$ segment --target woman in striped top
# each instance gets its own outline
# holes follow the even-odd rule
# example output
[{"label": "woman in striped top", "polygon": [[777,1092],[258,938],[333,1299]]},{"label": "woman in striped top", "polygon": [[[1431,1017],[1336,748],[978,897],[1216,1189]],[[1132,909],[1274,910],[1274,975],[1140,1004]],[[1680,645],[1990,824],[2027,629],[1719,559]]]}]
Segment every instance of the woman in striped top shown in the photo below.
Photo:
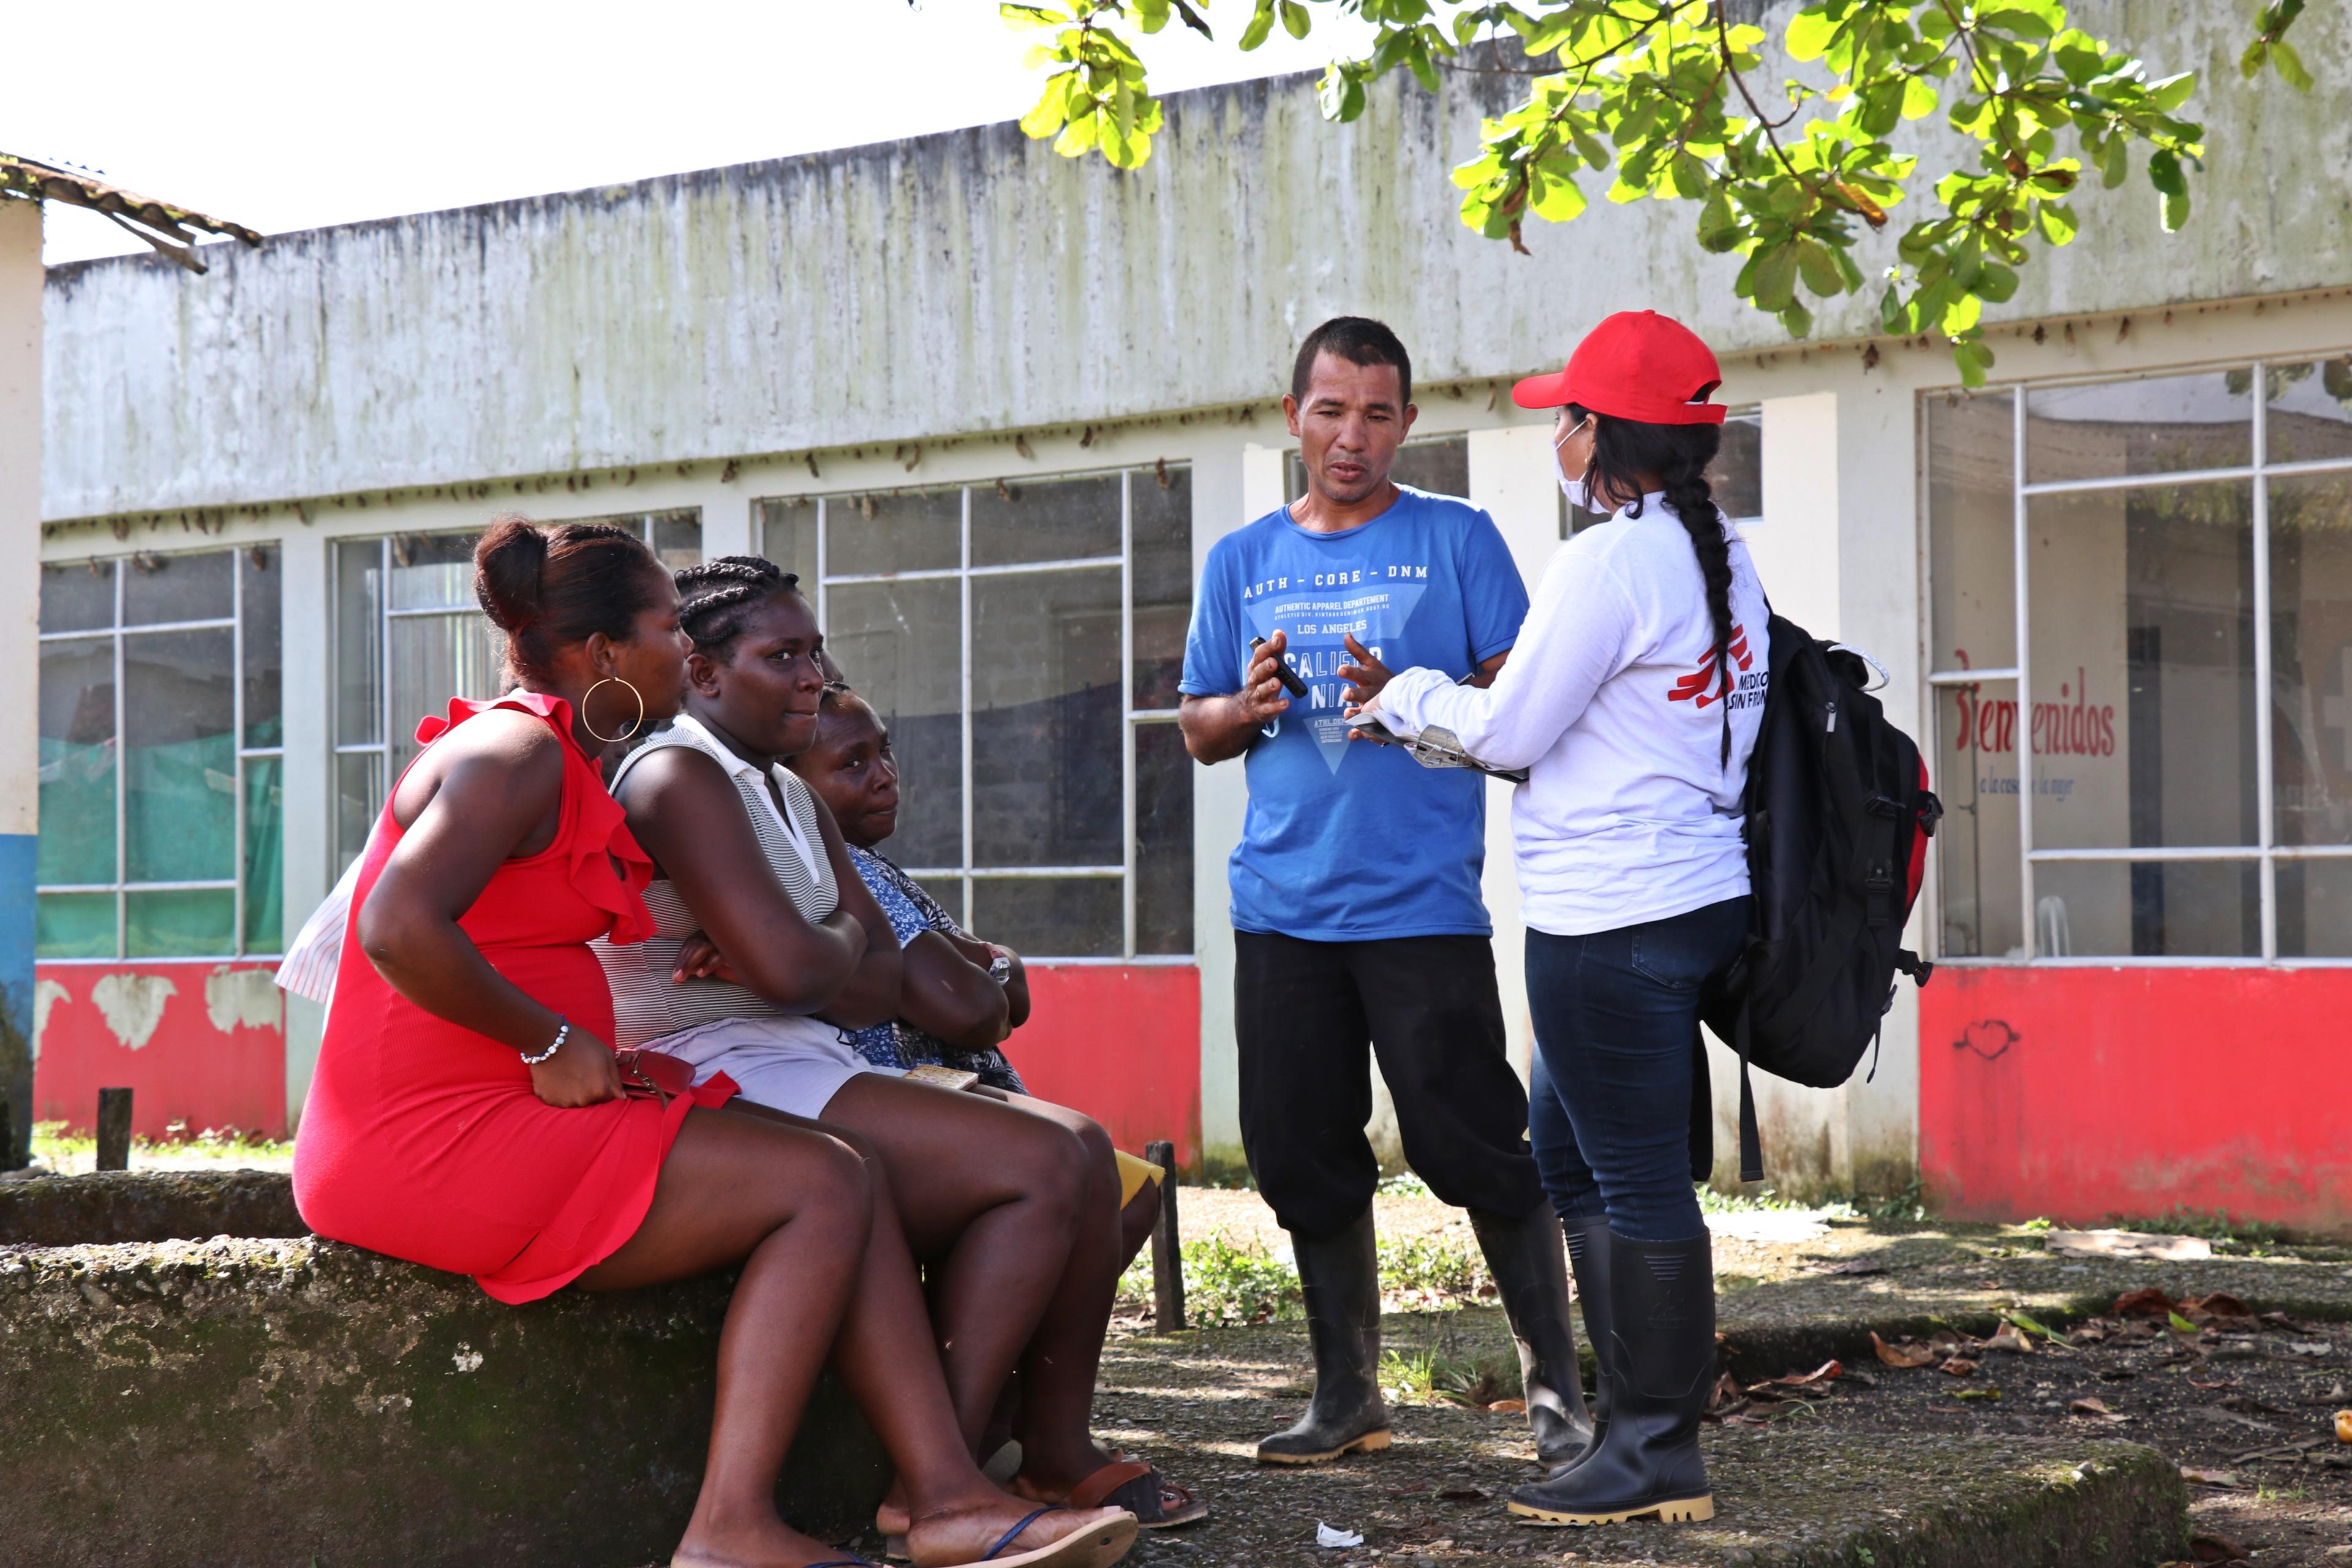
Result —
[{"label": "woman in striped top", "polygon": [[1123,1259],[1118,1171],[1108,1139],[1092,1121],[1066,1109],[940,1089],[869,1067],[841,1035],[898,1016],[907,972],[890,926],[853,866],[830,813],[782,763],[814,742],[826,671],[815,615],[791,575],[758,558],[726,557],[678,573],[682,622],[693,641],[685,714],[616,779],[614,792],[657,869],[646,894],[656,940],[606,953],[621,1039],[686,1058],[701,1078],[724,1072],[751,1099],[814,1118],[871,1153],[915,1256],[929,1266],[934,1333],[965,1441],[977,1448],[1012,1372],[1021,1371],[1023,1467],[1013,1489],[1036,1500],[1126,1506],[1149,1526],[1200,1507],[1145,1465],[1118,1461],[1094,1446],[1088,1426],[1097,1364]]}]

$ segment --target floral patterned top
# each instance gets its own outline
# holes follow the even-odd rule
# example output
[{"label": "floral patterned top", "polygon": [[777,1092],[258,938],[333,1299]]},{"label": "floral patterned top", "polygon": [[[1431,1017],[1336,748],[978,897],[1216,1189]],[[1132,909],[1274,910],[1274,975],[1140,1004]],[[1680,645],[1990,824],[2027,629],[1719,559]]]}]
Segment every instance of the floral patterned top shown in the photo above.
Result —
[{"label": "floral patterned top", "polygon": [[[1010,1093],[1028,1094],[1024,1083],[1000,1049],[971,1050],[944,1042],[900,1018],[850,1033],[851,1046],[875,1066],[905,1069],[930,1064],[979,1074],[982,1083]],[[849,845],[849,853],[857,870],[889,921],[902,948],[928,930],[959,937],[966,935],[940,903],[911,877],[887,858],[873,850]]]}]

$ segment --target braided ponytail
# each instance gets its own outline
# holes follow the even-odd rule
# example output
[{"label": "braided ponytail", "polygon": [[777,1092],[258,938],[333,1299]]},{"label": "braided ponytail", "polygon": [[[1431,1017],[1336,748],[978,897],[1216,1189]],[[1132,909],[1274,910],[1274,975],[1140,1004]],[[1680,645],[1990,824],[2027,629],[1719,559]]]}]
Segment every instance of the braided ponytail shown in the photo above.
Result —
[{"label": "braided ponytail", "polygon": [[1646,424],[1601,415],[1570,404],[1571,419],[1594,419],[1593,452],[1585,478],[1593,497],[1622,505],[1631,516],[1643,514],[1643,479],[1653,479],[1690,539],[1702,574],[1712,630],[1722,722],[1721,764],[1727,767],[1732,742],[1729,716],[1733,682],[1730,667],[1732,574],[1726,521],[1713,499],[1706,470],[1717,455],[1722,433],[1717,426]]},{"label": "braided ponytail", "polygon": [[761,557],[726,555],[677,571],[674,579],[681,598],[680,623],[695,645],[695,651],[723,664],[733,641],[743,630],[751,607],[779,594],[797,591],[797,577]]}]

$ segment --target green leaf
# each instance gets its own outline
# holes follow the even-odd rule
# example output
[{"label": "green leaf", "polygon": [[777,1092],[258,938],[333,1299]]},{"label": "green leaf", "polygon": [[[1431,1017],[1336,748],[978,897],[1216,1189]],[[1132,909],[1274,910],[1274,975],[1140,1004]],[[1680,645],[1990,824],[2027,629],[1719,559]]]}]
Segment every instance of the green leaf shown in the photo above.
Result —
[{"label": "green leaf", "polygon": [[1798,267],[1798,258],[1792,246],[1784,241],[1769,248],[1759,247],[1754,258],[1753,299],[1759,309],[1777,313],[1785,309],[1792,302]]},{"label": "green leaf", "polygon": [[[2187,101],[2196,89],[2195,72],[2183,72],[2148,84],[2146,89],[2147,100],[2158,110],[2168,114]],[[2273,45],[2273,53],[2284,45]]]},{"label": "green leaf", "polygon": [[1829,297],[1843,292],[1844,280],[1830,247],[1814,238],[1807,237],[1796,240],[1794,247],[1800,270],[1805,285],[1817,296]]},{"label": "green leaf", "polygon": [[2199,1332],[2197,1325],[2176,1310],[2168,1313],[2169,1326],[2176,1331],[2187,1333]]},{"label": "green leaf", "polygon": [[2293,46],[2283,38],[2269,46],[2271,59],[2282,79],[2297,91],[2307,92],[2313,89],[2314,81]]},{"label": "green leaf", "polygon": [[1826,51],[1839,26],[1838,21],[1827,15],[1825,7],[1818,3],[1805,5],[1790,21],[1784,37],[1785,46],[1792,60],[1805,62],[1818,58]]},{"label": "green leaf", "polygon": [[2111,189],[2118,187],[2128,178],[2130,145],[2125,136],[2118,133],[2108,137],[2099,152],[2099,164],[2104,187]]},{"label": "green leaf", "polygon": [[1303,39],[1307,37],[1312,26],[1311,18],[1305,6],[1297,0],[1280,0],[1281,21],[1286,33],[1295,39]]},{"label": "green leaf", "polygon": [[2014,295],[2018,283],[2018,276],[2012,269],[2000,264],[1989,262],[1981,268],[1974,289],[1983,300],[1995,303],[2005,302]]},{"label": "green leaf", "polygon": [[2166,195],[2186,195],[2186,180],[2177,154],[2168,148],[2160,148],[2151,154],[2148,166],[2148,177],[2154,187]]},{"label": "green leaf", "polygon": [[1813,323],[1812,314],[1805,306],[1793,301],[1779,313],[1779,318],[1785,330],[1792,338],[1802,339],[1809,335]]},{"label": "green leaf", "polygon": [[2179,194],[2167,194],[2162,200],[2161,227],[2168,233],[2177,232],[2187,224],[2191,204],[2188,194],[2184,191]]},{"label": "green leaf", "polygon": [[1275,21],[1275,0],[1257,0],[1256,8],[1239,39],[1239,47],[1245,52],[1258,48],[1269,35]]},{"label": "green leaf", "polygon": [[2071,242],[2078,231],[2078,220],[2070,207],[2053,203],[2042,203],[2036,215],[2044,237],[2053,246],[2062,246]]},{"label": "green leaf", "polygon": [[1717,188],[1710,194],[1703,206],[1696,224],[1696,236],[1703,248],[1717,254],[1728,248],[1735,239],[1737,221],[1728,198],[1724,190]]},{"label": "green leaf", "polygon": [[1939,96],[1932,83],[1922,77],[1912,77],[1905,82],[1901,112],[1903,119],[1911,120],[1922,118],[1933,112],[1939,100]]}]

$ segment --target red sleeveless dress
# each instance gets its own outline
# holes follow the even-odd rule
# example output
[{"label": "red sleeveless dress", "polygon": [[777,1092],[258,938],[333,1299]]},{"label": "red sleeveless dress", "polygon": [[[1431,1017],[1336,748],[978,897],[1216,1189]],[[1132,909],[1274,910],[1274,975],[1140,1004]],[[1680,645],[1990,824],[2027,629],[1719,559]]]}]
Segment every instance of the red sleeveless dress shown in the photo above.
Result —
[{"label": "red sleeveless dress", "polygon": [[[551,1294],[619,1248],[644,1221],[661,1166],[690,1107],[722,1105],[737,1090],[723,1076],[668,1102],[635,1098],[568,1110],[548,1105],[532,1092],[530,1070],[512,1047],[419,1009],[378,973],[347,925],[322,1046],[298,1133],[293,1187],[301,1216],[319,1235],[437,1268],[471,1274],[491,1297],[516,1304]],[[425,719],[416,737],[427,744],[478,713],[502,707],[538,714],[562,739],[564,762],[558,833],[547,850],[502,864],[458,924],[501,976],[603,1042],[614,1037],[612,999],[588,940],[643,941],[654,929],[641,899],[652,865],[625,826],[625,814],[572,738],[572,712],[562,700],[521,691],[488,703],[452,700],[447,719]],[[402,835],[388,795],[352,899],[352,923]]]}]

